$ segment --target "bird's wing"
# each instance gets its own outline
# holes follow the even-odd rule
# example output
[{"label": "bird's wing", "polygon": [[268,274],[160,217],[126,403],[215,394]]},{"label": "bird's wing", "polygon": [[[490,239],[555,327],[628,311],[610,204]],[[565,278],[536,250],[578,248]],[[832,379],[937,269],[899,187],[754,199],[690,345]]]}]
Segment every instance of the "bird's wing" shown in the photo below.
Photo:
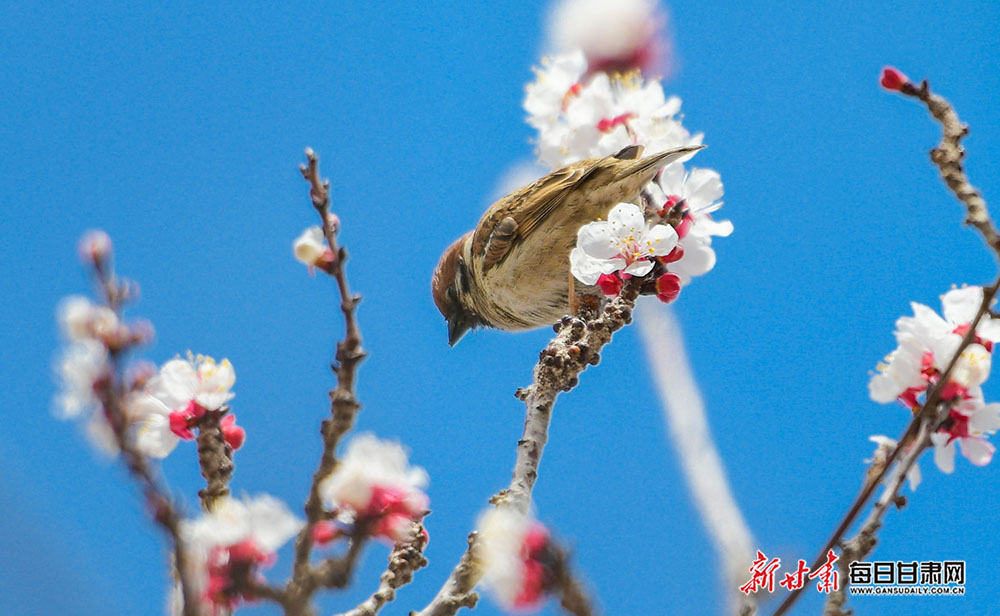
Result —
[{"label": "bird's wing", "polygon": [[614,159],[630,159],[638,156],[634,145],[611,157],[584,160],[553,172],[503,198],[491,207],[480,222],[473,237],[472,255],[483,257],[483,270],[487,271],[502,262],[516,243],[528,235],[541,224],[558,208],[566,202],[567,197],[583,183],[608,166],[607,161]]}]

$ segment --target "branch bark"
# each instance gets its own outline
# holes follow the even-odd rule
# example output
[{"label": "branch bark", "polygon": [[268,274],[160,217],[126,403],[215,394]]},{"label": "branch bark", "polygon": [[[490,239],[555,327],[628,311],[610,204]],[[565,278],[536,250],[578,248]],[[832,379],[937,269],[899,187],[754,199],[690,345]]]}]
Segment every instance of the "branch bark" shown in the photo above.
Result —
[{"label": "branch bark", "polygon": [[361,346],[362,338],[354,312],[362,297],[351,293],[344,267],[347,256],[346,250],[337,246],[336,236],[338,223],[336,216],[330,212],[329,182],[320,180],[319,159],[311,149],[306,149],[307,164],[300,166],[300,171],[310,186],[310,198],[321,219],[324,235],[335,258],[327,271],[336,281],[341,300],[341,310],[345,325],[345,336],[338,344],[332,369],[336,377],[336,387],[330,392],[331,404],[331,417],[322,423],[323,450],[317,469],[314,473],[308,498],[305,504],[306,523],[296,539],[293,574],[286,587],[288,614],[310,614],[309,601],[319,582],[310,565],[310,555],[313,545],[312,534],[314,526],[322,519],[324,512],[319,490],[320,483],[337,468],[336,449],[340,440],[353,426],[360,404],[355,395],[357,368],[366,355]]},{"label": "branch bark", "polygon": [[220,427],[220,420],[229,407],[225,407],[217,412],[206,413],[198,421],[197,451],[200,469],[207,482],[206,488],[198,492],[202,508],[206,512],[212,511],[216,502],[230,494],[228,484],[234,468],[232,460],[232,449],[226,442]]},{"label": "branch bark", "polygon": [[[557,334],[541,352],[533,373],[533,381],[530,386],[517,390],[515,395],[526,404],[526,413],[523,435],[518,445],[511,484],[492,498],[491,503],[498,507],[511,507],[523,514],[528,513],[544,447],[547,442],[551,415],[558,393],[571,391],[578,383],[579,375],[590,365],[598,365],[602,348],[610,342],[614,333],[632,321],[632,314],[640,289],[641,280],[633,278],[626,282],[619,296],[610,301],[598,315],[587,315],[592,318],[565,317],[553,327]],[[478,599],[473,590],[483,573],[476,557],[477,532],[469,535],[469,547],[434,599],[414,616],[451,616],[463,607],[473,607]]]},{"label": "branch bark", "polygon": [[[812,566],[813,570],[822,565],[828,550],[840,544],[842,537],[852,524],[894,462],[902,452],[909,450],[860,532],[852,541],[858,546],[867,546],[868,552],[874,547],[878,528],[888,505],[880,506],[884,502],[894,502],[906,472],[927,447],[929,440],[920,440],[919,436],[929,423],[932,429],[926,436],[934,432],[947,416],[948,405],[940,405],[940,391],[947,382],[962,352],[973,342],[978,324],[985,315],[989,314],[1000,285],[999,277],[990,287],[984,288],[983,302],[967,333],[937,383],[928,393],[925,402],[918,411],[879,472],[873,474]],[[924,81],[918,86],[907,81],[899,90],[903,95],[920,100],[943,129],[941,142],[930,153],[931,160],[938,167],[942,178],[957,199],[965,205],[967,215],[965,222],[978,230],[994,253],[1000,258],[1000,237],[990,217],[985,201],[966,176],[962,163],[965,153],[960,141],[970,132],[947,100],[931,91],[928,81]],[[794,604],[800,593],[801,589],[791,592],[774,612],[774,616],[781,616]]]},{"label": "branch bark", "polygon": [[[130,475],[139,485],[156,522],[169,537],[173,548],[173,561],[183,600],[182,616],[200,616],[199,601],[189,576],[189,558],[180,534],[180,525],[182,516],[169,491],[154,473],[147,459],[134,445],[128,435],[128,415],[126,411],[126,401],[127,393],[122,379],[121,360],[124,349],[108,348],[111,367],[111,377],[107,382],[95,384],[95,389],[117,445]],[[98,284],[108,305],[120,319],[121,303],[126,292],[110,269],[110,265],[95,259],[94,264]]]}]

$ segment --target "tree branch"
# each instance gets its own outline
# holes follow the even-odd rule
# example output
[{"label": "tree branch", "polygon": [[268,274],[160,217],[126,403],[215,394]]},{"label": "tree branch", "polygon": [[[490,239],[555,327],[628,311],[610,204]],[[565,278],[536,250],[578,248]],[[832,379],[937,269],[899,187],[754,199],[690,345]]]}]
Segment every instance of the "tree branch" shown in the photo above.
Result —
[{"label": "tree branch", "polygon": [[[106,382],[95,383],[95,391],[129,473],[140,486],[155,521],[170,538],[173,548],[173,560],[183,599],[183,616],[200,616],[199,602],[189,576],[189,558],[180,534],[181,513],[173,502],[169,489],[156,477],[146,458],[134,445],[128,435],[128,415],[126,411],[126,391],[121,378],[121,362],[123,349],[107,347],[111,365],[111,378]],[[126,290],[116,279],[108,264],[96,259],[94,263],[97,281],[107,304],[120,319],[122,298],[126,295]]]},{"label": "tree branch", "polygon": [[[511,484],[492,498],[491,503],[498,507],[511,507],[524,515],[528,512],[543,450],[548,438],[548,429],[555,400],[560,392],[568,392],[578,384],[578,378],[588,365],[596,365],[600,359],[600,351],[610,342],[615,331],[630,323],[641,280],[634,277],[625,283],[619,296],[610,301],[599,315],[585,319],[567,316],[554,326],[557,334],[543,350],[533,371],[533,383],[526,388],[520,389],[514,394],[527,406],[523,435],[519,443]],[[477,532],[469,534],[469,547],[435,598],[415,616],[451,616],[463,607],[473,607],[478,599],[473,590],[483,574],[476,557]]]},{"label": "tree branch", "polygon": [[331,417],[322,423],[323,452],[317,469],[314,473],[308,498],[305,504],[306,524],[295,540],[295,554],[292,577],[286,587],[290,614],[307,613],[309,600],[316,588],[317,580],[308,560],[313,545],[312,532],[315,525],[322,519],[324,511],[319,489],[321,482],[335,470],[337,463],[335,452],[340,439],[352,428],[360,405],[355,396],[355,380],[358,366],[366,355],[361,346],[362,337],[354,314],[361,297],[350,292],[344,265],[347,258],[347,251],[337,247],[336,236],[338,223],[336,216],[330,212],[329,182],[320,180],[318,156],[310,149],[306,149],[307,164],[299,166],[303,177],[309,182],[311,200],[321,219],[325,238],[335,258],[327,271],[336,281],[341,300],[341,308],[345,325],[345,338],[337,344],[336,361],[332,366],[337,382],[336,387],[330,392],[331,404]]},{"label": "tree branch", "polygon": [[[988,313],[1000,287],[1000,277],[990,287],[984,288],[982,304],[951,360],[934,387],[929,390],[925,402],[918,411],[879,472],[871,477],[812,566],[815,570],[825,562],[827,551],[840,543],[845,532],[855,521],[859,513],[901,452],[910,449],[890,483],[893,489],[886,489],[859,533],[852,541],[858,546],[866,546],[869,551],[875,546],[875,534],[888,505],[879,507],[883,501],[894,502],[906,473],[927,446],[927,441],[921,441],[919,435],[929,422],[934,431],[947,416],[948,404],[940,408],[940,394],[963,351],[973,342],[979,322]],[[899,90],[904,95],[921,100],[942,127],[942,141],[930,153],[932,162],[937,165],[942,177],[957,199],[965,205],[967,213],[966,223],[975,227],[995,254],[1000,258],[1000,236],[994,226],[983,198],[969,181],[962,166],[964,151],[960,141],[968,134],[968,127],[961,122],[953,108],[946,99],[930,91],[929,83],[925,80],[918,86],[906,81]],[[791,592],[775,611],[773,616],[782,616],[795,602],[802,590],[798,589]]]},{"label": "tree branch", "polygon": [[339,616],[375,616],[389,602],[394,600],[396,591],[412,580],[415,571],[427,565],[427,561],[422,552],[426,543],[423,533],[419,533],[414,541],[397,544],[389,556],[387,570],[381,575],[378,589],[367,599],[355,608]]},{"label": "tree branch", "polygon": [[197,451],[200,469],[207,482],[206,488],[198,492],[202,508],[206,512],[212,511],[218,499],[226,497],[230,494],[228,484],[234,468],[232,460],[232,449],[226,442],[220,427],[220,420],[229,407],[224,407],[217,412],[205,413],[198,421]]}]

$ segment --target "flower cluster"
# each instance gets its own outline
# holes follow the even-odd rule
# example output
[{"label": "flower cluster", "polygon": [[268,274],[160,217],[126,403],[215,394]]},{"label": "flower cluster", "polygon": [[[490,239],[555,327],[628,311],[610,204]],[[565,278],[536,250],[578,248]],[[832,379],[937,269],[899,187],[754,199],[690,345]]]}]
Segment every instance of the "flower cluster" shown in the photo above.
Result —
[{"label": "flower cluster", "polygon": [[337,523],[327,522],[315,527],[313,537],[318,543],[325,543],[342,534],[362,533],[385,539],[393,543],[413,540],[420,528],[417,524],[426,514],[429,501],[423,490],[429,478],[423,468],[409,466],[406,450],[397,443],[381,440],[370,434],[362,434],[355,437],[333,473],[319,484],[320,493],[329,510],[334,512]]},{"label": "flower cluster", "polygon": [[265,494],[251,499],[238,500],[230,498],[218,501],[212,511],[195,520],[188,520],[181,523],[180,533],[191,560],[189,573],[197,588],[201,598],[216,614],[221,610],[231,610],[242,602],[255,598],[247,583],[263,581],[259,570],[274,563],[276,550],[300,530],[304,524],[292,514],[284,503]]},{"label": "flower cluster", "polygon": [[875,402],[886,403],[897,400],[914,412],[920,408],[929,390],[938,386],[940,400],[951,405],[949,417],[931,437],[935,450],[935,462],[942,472],[953,472],[956,442],[963,454],[974,464],[982,466],[990,462],[995,448],[986,437],[1000,428],[1000,404],[986,404],[980,387],[989,377],[993,347],[1000,339],[1000,321],[985,315],[977,325],[972,342],[958,357],[947,381],[941,384],[941,378],[969,330],[983,300],[983,288],[974,286],[951,290],[942,297],[943,317],[925,305],[912,303],[914,316],[897,319],[895,335],[898,347],[887,356],[869,382],[869,394]]},{"label": "flower cluster", "polygon": [[235,423],[235,415],[229,413],[226,405],[235,395],[230,391],[235,381],[235,371],[227,358],[217,364],[213,358],[199,355],[185,359],[177,358],[165,363],[156,375],[149,379],[144,388],[130,399],[129,409],[135,442],[140,451],[152,457],[165,458],[176,446],[179,440],[192,440],[195,436],[193,430],[208,413],[223,413],[219,426],[226,441],[233,450],[240,449],[245,439],[245,431]]},{"label": "flower cluster", "polygon": [[[666,303],[674,300],[691,279],[712,270],[716,260],[711,238],[728,236],[734,228],[729,221],[715,221],[711,215],[722,206],[723,187],[718,173],[710,169],[686,168],[679,162],[666,166],[643,191],[646,211],[634,204],[618,204],[605,221],[597,221],[582,228],[570,262],[573,275],[585,284],[598,286],[605,295],[617,295],[623,280],[634,275],[654,275],[656,285],[648,291]],[[666,96],[659,80],[644,81],[637,67],[625,74],[594,71],[585,52],[579,50],[545,60],[534,83],[528,85],[524,103],[528,123],[538,131],[537,147],[540,160],[554,169],[582,159],[610,155],[629,145],[643,145],[646,152],[655,153],[679,146],[701,144],[702,135],[693,135],[680,123],[680,98]],[[675,220],[673,229],[665,225],[646,223],[654,218]]]},{"label": "flower cluster", "polygon": [[[116,381],[112,358],[124,352],[131,346],[145,344],[154,336],[152,325],[142,320],[126,322],[109,306],[95,303],[85,296],[69,296],[62,301],[57,311],[57,319],[66,344],[55,363],[55,369],[61,389],[54,399],[55,413],[62,419],[85,419],[89,437],[96,447],[112,455],[117,453],[117,442],[111,419],[102,405],[102,400]],[[102,231],[94,231],[84,235],[79,244],[79,252],[82,259],[98,271],[106,271],[110,268],[111,254],[111,239]],[[138,287],[126,281],[116,281],[113,292],[119,302],[136,297]],[[132,379],[128,386],[134,386],[137,379]]]},{"label": "flower cluster", "polygon": [[647,70],[655,68],[669,69],[669,43],[659,35],[666,18],[659,9],[655,0],[618,0],[611,2],[604,0],[564,0],[554,6],[549,23],[549,38],[558,50],[581,49],[586,56],[591,72],[622,72],[636,68]]},{"label": "flower cluster", "polygon": [[499,604],[509,610],[526,610],[539,608],[552,582],[555,555],[550,542],[550,535],[545,526],[530,516],[526,516],[508,508],[488,510],[481,515],[477,524],[480,533],[477,555],[483,566],[482,582]]},{"label": "flower cluster", "polygon": [[588,62],[583,52],[578,50],[543,60],[543,67],[536,70],[536,81],[527,86],[524,107],[528,114],[527,123],[538,131],[537,145],[540,161],[554,169],[586,158],[607,156],[629,145],[641,144],[650,152],[658,152],[679,146],[700,144],[703,136],[690,134],[679,119],[681,100],[675,96],[667,98],[658,79],[645,81],[637,69],[626,73],[609,74],[602,72],[588,76]]},{"label": "flower cluster", "polygon": [[678,244],[678,233],[668,225],[647,225],[639,207],[629,203],[620,203],[609,212],[608,221],[596,221],[583,226],[578,233],[577,245],[570,253],[571,270],[576,278],[588,285],[598,285],[606,295],[616,295],[620,292],[623,278],[646,275],[652,270],[657,259],[667,257],[674,252]]}]

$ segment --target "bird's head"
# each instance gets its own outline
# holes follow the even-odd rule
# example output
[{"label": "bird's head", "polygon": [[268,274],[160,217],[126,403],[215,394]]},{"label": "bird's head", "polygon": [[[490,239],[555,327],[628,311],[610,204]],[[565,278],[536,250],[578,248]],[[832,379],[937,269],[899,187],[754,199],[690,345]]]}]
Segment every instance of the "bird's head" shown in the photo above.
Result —
[{"label": "bird's head", "polygon": [[469,306],[469,293],[472,282],[470,273],[463,257],[463,253],[466,242],[472,232],[469,232],[449,246],[442,256],[432,278],[431,285],[434,302],[448,323],[449,346],[454,346],[469,329],[483,324],[483,319]]}]

